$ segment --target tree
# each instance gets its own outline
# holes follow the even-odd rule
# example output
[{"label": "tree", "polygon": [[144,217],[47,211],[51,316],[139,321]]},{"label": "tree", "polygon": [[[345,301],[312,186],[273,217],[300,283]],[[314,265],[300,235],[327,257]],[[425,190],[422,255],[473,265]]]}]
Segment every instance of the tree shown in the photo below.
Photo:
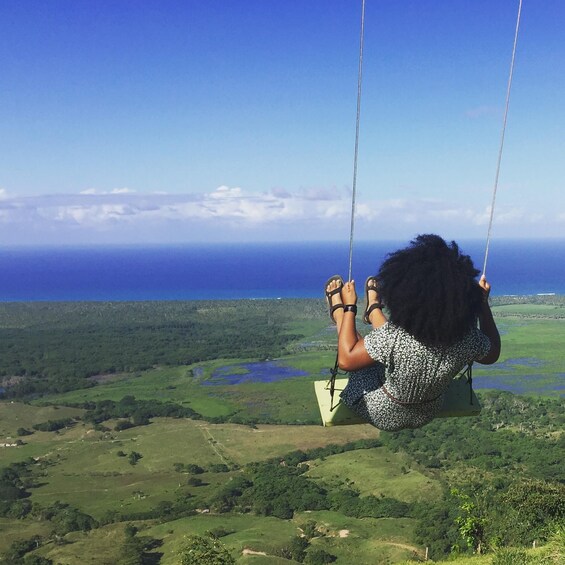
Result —
[{"label": "tree", "polygon": [[305,537],[309,540],[316,536],[318,532],[317,531],[317,524],[315,520],[308,520],[306,523],[301,526],[302,531]]},{"label": "tree", "polygon": [[138,461],[138,460],[142,458],[142,455],[139,453],[135,451],[134,451],[130,453],[128,460],[131,465],[136,465]]},{"label": "tree", "polygon": [[116,565],[143,565],[143,548],[139,540],[133,536],[126,534],[126,539],[121,549],[120,557]]},{"label": "tree", "polygon": [[216,539],[208,538],[201,536],[196,535],[187,537],[183,548],[179,554],[181,565],[235,565],[235,560],[224,545]]},{"label": "tree", "polygon": [[316,549],[311,549],[306,555],[304,562],[309,565],[322,565],[335,562],[338,558],[336,556],[322,549]]},{"label": "tree", "polygon": [[134,427],[134,424],[128,420],[119,420],[114,427],[115,432],[116,431],[121,431]]},{"label": "tree", "polygon": [[502,492],[499,505],[505,508],[504,515],[500,516],[496,523],[499,535],[503,538],[506,543],[518,545],[529,545],[533,541],[547,538],[554,524],[562,524],[565,519],[565,485],[530,479],[526,479],[511,484],[506,492]]},{"label": "tree", "polygon": [[308,540],[304,537],[296,536],[292,540],[289,546],[290,555],[292,559],[301,563],[304,561],[306,554],[306,549],[308,548],[309,544]]},{"label": "tree", "polygon": [[203,468],[198,465],[194,464],[187,464],[185,467],[186,471],[191,474],[201,474],[205,472]]},{"label": "tree", "polygon": [[455,520],[460,532],[468,547],[475,551],[479,550],[481,544],[484,540],[486,521],[476,504],[472,500],[470,496],[461,492],[456,489],[452,489],[452,495],[457,497],[460,502],[460,509],[463,514],[459,515]]}]

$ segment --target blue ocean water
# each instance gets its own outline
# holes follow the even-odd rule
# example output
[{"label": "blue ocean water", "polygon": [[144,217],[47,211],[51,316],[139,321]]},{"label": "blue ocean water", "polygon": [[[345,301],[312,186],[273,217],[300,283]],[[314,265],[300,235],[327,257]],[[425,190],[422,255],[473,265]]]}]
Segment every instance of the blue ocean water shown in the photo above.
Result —
[{"label": "blue ocean water", "polygon": [[[294,298],[321,297],[323,284],[330,275],[337,273],[347,277],[349,248],[347,243],[266,243],[262,244],[209,244],[177,246],[49,247],[14,247],[0,249],[0,301],[94,301]],[[529,295],[541,293],[565,294],[565,240],[494,241],[491,245],[487,275],[495,295]],[[355,245],[353,255],[353,278],[362,284],[367,276],[375,273],[386,254],[407,242],[362,242]],[[484,242],[464,242],[459,242],[464,252],[470,254],[479,269],[483,266]]]}]

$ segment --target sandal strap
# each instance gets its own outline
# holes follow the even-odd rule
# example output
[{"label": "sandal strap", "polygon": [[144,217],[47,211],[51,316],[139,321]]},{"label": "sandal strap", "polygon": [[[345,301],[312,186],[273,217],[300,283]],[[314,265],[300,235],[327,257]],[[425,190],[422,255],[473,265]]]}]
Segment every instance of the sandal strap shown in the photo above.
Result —
[{"label": "sandal strap", "polygon": [[336,310],[344,308],[344,304],[335,304],[337,305],[333,305],[330,309],[330,318],[331,318],[334,323],[335,321],[334,317],[333,315]]},{"label": "sandal strap", "polygon": [[369,317],[372,312],[376,309],[378,309],[382,310],[384,306],[381,302],[378,302],[371,304],[365,311],[363,319],[366,324],[370,324],[371,323]]},{"label": "sandal strap", "polygon": [[330,291],[326,291],[326,295],[329,297],[331,297],[341,292],[342,291],[342,287],[341,285],[336,288]]}]

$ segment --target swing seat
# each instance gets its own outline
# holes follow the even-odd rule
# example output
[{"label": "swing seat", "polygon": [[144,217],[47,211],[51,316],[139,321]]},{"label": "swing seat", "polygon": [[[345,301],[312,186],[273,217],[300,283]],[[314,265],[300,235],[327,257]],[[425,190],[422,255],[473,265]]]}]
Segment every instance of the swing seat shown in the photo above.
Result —
[{"label": "swing seat", "polygon": [[466,376],[459,376],[452,380],[444,396],[444,402],[439,414],[435,417],[441,418],[450,417],[467,417],[480,415],[481,407],[479,400],[474,391],[470,386]]},{"label": "swing seat", "polygon": [[[339,403],[332,409],[331,400],[328,381],[315,381],[314,386],[323,426],[349,425],[367,423],[348,407],[339,401],[339,394],[346,387],[348,379],[335,379],[335,396],[334,403]],[[440,413],[435,417],[461,417],[476,416],[480,414],[481,406],[475,393],[470,387],[466,377],[462,376],[453,379],[444,396],[444,401]]]},{"label": "swing seat", "polygon": [[347,406],[338,400],[339,395],[347,384],[348,379],[335,379],[335,398],[334,402],[339,404],[332,409],[332,400],[330,394],[329,385],[328,381],[314,381],[315,390],[323,426],[349,425],[356,424],[366,424],[367,422],[361,418]]}]

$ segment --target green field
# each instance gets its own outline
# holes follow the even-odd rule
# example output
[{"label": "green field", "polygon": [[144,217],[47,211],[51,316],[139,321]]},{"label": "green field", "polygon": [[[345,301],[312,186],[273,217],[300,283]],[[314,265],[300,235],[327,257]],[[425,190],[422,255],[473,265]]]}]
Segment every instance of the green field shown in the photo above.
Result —
[{"label": "green field", "polygon": [[[307,522],[316,522],[316,533],[310,540],[309,552],[321,548],[345,564],[401,563],[424,556],[425,545],[418,541],[418,517],[354,517],[333,509],[297,511],[288,519],[237,510],[222,513],[209,507],[216,495],[261,462],[273,461],[284,468],[289,453],[385,437],[369,425],[329,428],[320,427],[312,381],[323,378],[334,361],[335,333],[315,300],[306,314],[291,322],[281,304],[267,304],[268,316],[280,316],[282,333],[292,336],[278,362],[284,367],[306,372],[305,376],[287,378],[273,382],[247,382],[239,385],[219,384],[215,371],[230,366],[233,374],[253,376],[243,364],[250,362],[262,364],[269,355],[224,357],[95,375],[87,378],[94,386],[0,401],[0,467],[25,461],[31,474],[28,501],[38,508],[49,508],[59,500],[103,522],[91,531],[72,531],[57,537],[50,522],[30,515],[24,518],[0,517],[0,553],[7,551],[14,541],[40,536],[42,546],[34,552],[61,564],[118,564],[126,538],[126,525],[133,522],[139,530],[137,537],[149,536],[160,542],[145,556],[165,565],[178,563],[177,555],[188,535],[224,528],[221,541],[239,563],[262,565],[298,562],[280,557]],[[480,467],[467,468],[465,459],[451,461],[445,468],[428,453],[432,439],[423,439],[419,447],[392,449],[385,445],[310,458],[304,478],[329,492],[354,491],[361,497],[389,498],[411,505],[439,502],[451,485],[472,487],[474,481],[519,480],[528,473],[525,458],[520,464],[493,449],[500,471]],[[497,304],[494,309],[502,335],[502,356],[498,365],[475,368],[476,382],[497,385],[540,397],[563,398],[565,320],[562,304],[536,303]],[[555,449],[562,433],[537,407],[535,423],[517,413],[507,422],[489,414],[467,421],[467,427],[445,423],[441,430],[447,442],[463,432],[473,441],[473,429],[487,426],[513,436],[516,443],[530,437],[534,449]],[[203,419],[151,417],[146,424],[116,432],[115,425],[132,415],[107,419],[97,426],[84,418],[92,402],[119,401],[125,397],[151,402],[172,403],[195,410]],[[55,309],[47,306],[42,311],[47,321],[37,322],[35,308],[27,309],[19,320],[17,308],[7,307],[9,329],[41,327],[34,339],[39,339],[47,322],[67,332]],[[83,332],[101,322],[95,311],[82,304],[63,311],[78,317],[71,322]],[[128,324],[142,323],[141,333],[147,340],[157,304],[128,313]],[[161,513],[159,518],[142,518],[146,514],[186,501],[195,511],[181,517]],[[74,421],[53,432],[32,430],[34,425],[68,418]],[[458,559],[458,565],[487,565],[484,557]],[[180,327],[175,310],[168,306],[163,310],[176,328]],[[252,316],[262,312],[255,303],[251,306],[247,328],[252,328]],[[113,315],[115,325],[129,310],[121,306]],[[219,316],[213,304],[197,308],[198,315],[206,315],[206,307]],[[203,467],[197,476],[186,470],[187,464]],[[134,465],[128,457],[135,452],[141,456]],[[61,357],[55,355],[57,367],[63,367]],[[225,471],[214,470],[216,465],[226,465]],[[441,446],[433,455],[444,457]],[[516,403],[516,410],[524,410],[525,404]],[[34,433],[19,436],[21,429]],[[294,312],[304,312],[303,303]],[[489,398],[486,406],[497,404]],[[113,311],[105,304],[103,312]]]},{"label": "green field", "polygon": [[389,496],[408,502],[424,500],[440,496],[441,490],[438,482],[422,473],[417,469],[411,469],[411,460],[406,454],[392,453],[384,447],[375,449],[355,451],[336,455],[327,458],[323,461],[315,461],[308,472],[309,476],[324,483],[333,484],[345,484],[358,490],[362,495]]}]

